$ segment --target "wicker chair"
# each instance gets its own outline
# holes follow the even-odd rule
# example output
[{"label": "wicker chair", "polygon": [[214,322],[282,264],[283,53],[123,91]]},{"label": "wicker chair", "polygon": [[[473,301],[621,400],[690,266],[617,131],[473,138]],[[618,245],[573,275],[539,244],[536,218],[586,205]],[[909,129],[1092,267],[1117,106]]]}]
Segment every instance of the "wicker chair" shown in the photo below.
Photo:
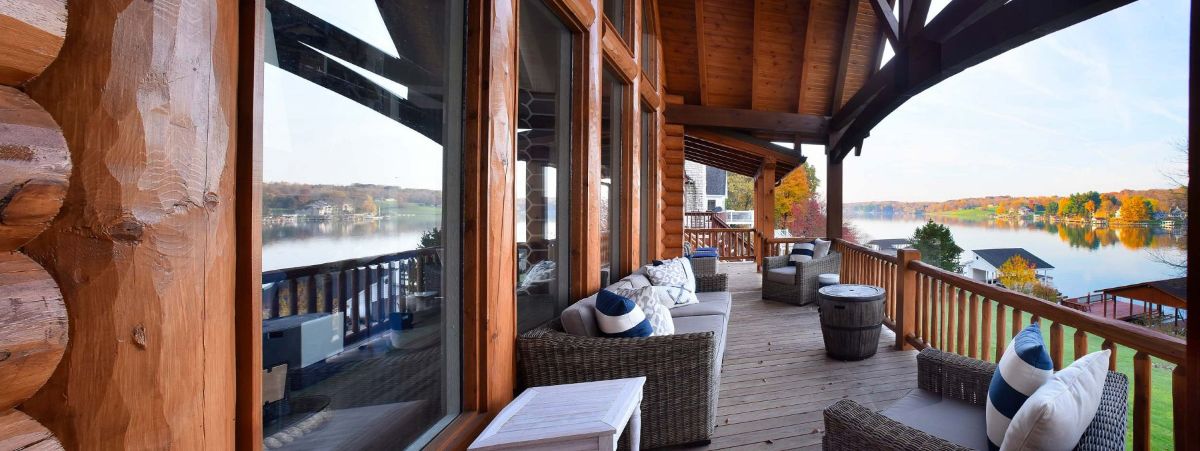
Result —
[{"label": "wicker chair", "polygon": [[[969,449],[901,423],[850,400],[842,399],[824,410],[825,435],[822,442],[824,450],[865,450],[869,449],[957,451]],[[996,366],[992,363],[927,348],[918,355],[918,389],[979,406],[985,406],[988,389]],[[1125,375],[1109,371],[1098,412],[1075,449],[1081,451],[1124,450],[1126,422],[1128,379]]]},{"label": "wicker chair", "polygon": [[[520,335],[517,341],[518,365],[523,386],[543,386],[644,376],[648,379],[643,389],[641,443],[643,448],[702,443],[710,439],[715,428],[719,378],[715,360],[718,343],[714,332],[691,333],[640,338],[612,338],[579,336],[565,333],[558,319],[544,326]],[[697,277],[698,291],[726,291],[727,274]],[[628,434],[622,434],[621,449],[628,449]]]},{"label": "wicker chair", "polygon": [[778,280],[779,276],[770,274],[770,270],[787,267],[788,255],[768,257],[763,259],[762,278],[762,293],[763,299],[778,301],[799,305],[807,305],[817,301],[818,275],[828,273],[839,274],[841,265],[841,255],[832,251],[829,255],[806,262],[800,262],[796,264],[794,278],[789,273],[787,282]]}]

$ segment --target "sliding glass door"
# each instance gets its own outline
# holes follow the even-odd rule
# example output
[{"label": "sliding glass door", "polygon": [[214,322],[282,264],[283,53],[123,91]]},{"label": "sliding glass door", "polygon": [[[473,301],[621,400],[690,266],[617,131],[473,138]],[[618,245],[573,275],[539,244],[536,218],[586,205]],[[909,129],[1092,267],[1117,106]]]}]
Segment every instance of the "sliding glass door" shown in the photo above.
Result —
[{"label": "sliding glass door", "polygon": [[458,412],[460,405],[460,311],[462,62],[463,1],[419,0],[376,2],[336,2],[321,0],[266,0],[262,176],[262,291],[263,447],[270,449],[398,449],[421,446]]}]

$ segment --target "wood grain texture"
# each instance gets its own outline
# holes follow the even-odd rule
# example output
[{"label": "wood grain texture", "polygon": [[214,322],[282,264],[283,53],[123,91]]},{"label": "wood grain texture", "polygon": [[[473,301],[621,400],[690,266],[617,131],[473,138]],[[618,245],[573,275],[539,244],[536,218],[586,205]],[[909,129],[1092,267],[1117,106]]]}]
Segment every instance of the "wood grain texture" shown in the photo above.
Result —
[{"label": "wood grain texture", "polygon": [[67,26],[67,15],[66,0],[8,0],[0,3],[0,85],[19,86],[42,73],[57,56],[63,44]]},{"label": "wood grain texture", "polygon": [[4,383],[0,385],[0,413],[13,408],[33,395],[50,377],[62,357],[68,341],[67,313],[57,284],[39,264],[21,253],[0,252],[0,298],[4,301],[0,314],[0,374],[4,374]]},{"label": "wood grain texture", "polygon": [[70,156],[61,130],[49,113],[22,92],[13,88],[0,86],[0,252],[14,251],[41,233],[58,213],[65,195],[71,170]]},{"label": "wood grain texture", "polygon": [[7,450],[42,451],[63,450],[62,445],[49,430],[27,415],[19,411],[12,410],[5,412],[0,412],[0,449]]},{"label": "wood grain texture", "polygon": [[234,376],[234,180],[237,10],[236,2],[158,2],[74,0],[70,5],[70,34],[57,61],[26,89],[62,125],[75,168],[62,212],[48,230],[25,247],[61,284],[74,334],[61,364],[45,387],[21,407],[55,433],[67,447],[228,449],[233,446]]}]

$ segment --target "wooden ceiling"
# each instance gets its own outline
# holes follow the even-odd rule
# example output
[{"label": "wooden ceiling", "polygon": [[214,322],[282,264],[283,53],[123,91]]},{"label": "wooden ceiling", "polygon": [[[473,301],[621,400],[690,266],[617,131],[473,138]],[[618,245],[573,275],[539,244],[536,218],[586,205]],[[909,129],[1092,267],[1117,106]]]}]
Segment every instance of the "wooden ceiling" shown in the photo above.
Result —
[{"label": "wooden ceiling", "polygon": [[[792,113],[826,119],[858,91],[878,66],[883,44],[883,36],[870,0],[659,0],[666,89],[668,93],[683,96],[685,104],[734,109]],[[776,140],[827,143],[827,130],[820,129],[810,133],[786,133],[757,131],[756,136]]]}]

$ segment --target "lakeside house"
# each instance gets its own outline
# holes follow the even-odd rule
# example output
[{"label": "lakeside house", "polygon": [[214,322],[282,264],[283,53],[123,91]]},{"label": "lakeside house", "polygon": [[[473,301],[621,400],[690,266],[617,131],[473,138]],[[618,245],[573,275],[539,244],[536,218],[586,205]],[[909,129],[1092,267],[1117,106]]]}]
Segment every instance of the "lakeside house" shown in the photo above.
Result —
[{"label": "lakeside house", "polygon": [[1015,256],[1019,256],[1034,265],[1034,269],[1038,280],[1047,283],[1052,282],[1053,278],[1049,272],[1055,268],[1043,259],[1022,248],[996,248],[992,249],[978,249],[968,251],[964,262],[963,273],[972,279],[991,284],[998,284],[999,269],[1003,264]]},{"label": "lakeside house", "polygon": [[898,250],[910,248],[912,244],[911,240],[900,238],[895,238],[891,239],[880,239],[868,241],[865,245],[871,249],[889,255],[896,255]]}]

